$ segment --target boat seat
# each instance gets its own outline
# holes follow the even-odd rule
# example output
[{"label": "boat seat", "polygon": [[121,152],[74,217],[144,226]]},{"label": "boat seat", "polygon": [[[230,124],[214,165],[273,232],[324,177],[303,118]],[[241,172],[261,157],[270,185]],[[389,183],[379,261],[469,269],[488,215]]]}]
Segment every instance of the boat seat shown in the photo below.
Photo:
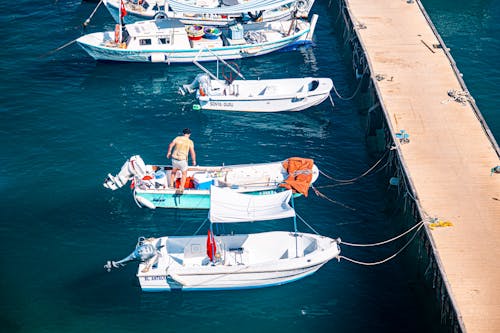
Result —
[{"label": "boat seat", "polygon": [[227,251],[226,256],[226,260],[225,264],[228,265],[244,265],[243,255],[244,253],[244,248],[240,247],[241,248],[231,248]]}]

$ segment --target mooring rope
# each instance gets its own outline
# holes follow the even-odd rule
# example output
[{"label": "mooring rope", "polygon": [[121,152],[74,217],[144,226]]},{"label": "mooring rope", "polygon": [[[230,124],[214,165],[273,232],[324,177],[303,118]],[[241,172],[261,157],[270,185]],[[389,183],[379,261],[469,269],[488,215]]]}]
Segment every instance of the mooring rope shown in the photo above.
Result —
[{"label": "mooring rope", "polygon": [[67,47],[76,42],[77,39],[73,39],[75,40],[70,41],[63,45],[57,48],[39,56],[39,58],[43,58],[56,52],[62,50],[62,49]]},{"label": "mooring rope", "polygon": [[358,247],[370,247],[383,245],[389,243],[402,237],[418,227],[421,227],[425,222],[426,221],[421,221],[403,233],[392,238],[381,242],[365,244],[351,243],[342,241],[341,244],[344,244],[349,246]]},{"label": "mooring rope", "polygon": [[102,4],[103,0],[100,0],[99,2],[91,14],[83,24],[84,29],[89,24],[91,19],[94,15],[101,4]]},{"label": "mooring rope", "polygon": [[324,173],[323,171],[319,170],[320,174],[331,180],[341,183],[350,183],[358,180],[370,173],[379,163],[383,160],[390,150],[386,150],[379,160],[371,167],[369,169],[359,176],[351,179],[345,180],[337,179]]},{"label": "mooring rope", "polygon": [[340,256],[338,257],[339,261],[342,259],[344,259],[353,263],[366,266],[373,266],[377,265],[382,264],[394,258],[398,255],[405,249],[406,249],[409,245],[414,239],[418,233],[418,231],[424,226],[423,222],[421,222],[420,226],[409,240],[402,248],[392,255],[382,260],[374,262],[364,262],[360,261],[350,258],[344,256]]},{"label": "mooring rope", "polygon": [[200,231],[203,226],[208,220],[208,218],[206,218],[195,232],[194,235],[195,235]]},{"label": "mooring rope", "polygon": [[317,189],[328,188],[332,188],[340,186],[344,186],[354,184],[353,182],[348,182],[350,183],[343,183],[333,184],[318,186],[314,187]]},{"label": "mooring rope", "polygon": [[295,215],[308,227],[316,234],[319,235],[319,233],[311,226],[298,214]]},{"label": "mooring rope", "polygon": [[332,110],[333,109],[335,105],[332,97],[331,94],[329,94],[329,98],[332,106]]},{"label": "mooring rope", "polygon": [[[338,98],[342,100],[350,100],[354,98],[360,90],[363,80],[361,79],[360,78],[358,86],[354,92],[353,95],[347,98],[344,97],[339,94],[336,88],[335,84],[333,84],[333,88],[334,91]],[[368,70],[368,66],[365,66],[364,70],[361,76],[362,77],[365,75]],[[333,81],[331,82],[333,83]]]},{"label": "mooring rope", "polygon": [[467,102],[471,102],[473,99],[469,92],[455,89],[449,89],[447,93],[450,98],[441,102],[443,104],[445,104],[451,101],[455,101],[462,104],[462,105],[466,105]]},{"label": "mooring rope", "polygon": [[345,208],[349,209],[353,211],[356,211],[356,209],[344,204],[334,200],[322,193],[313,186],[311,186],[316,195],[329,201],[333,203],[341,206]]}]

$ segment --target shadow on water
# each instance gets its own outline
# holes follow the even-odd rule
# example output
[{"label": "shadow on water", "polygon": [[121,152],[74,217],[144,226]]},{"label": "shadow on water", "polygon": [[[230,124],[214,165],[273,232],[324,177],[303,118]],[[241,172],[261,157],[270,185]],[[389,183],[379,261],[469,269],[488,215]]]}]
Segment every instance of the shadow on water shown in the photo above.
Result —
[{"label": "shadow on water", "polygon": [[102,262],[94,267],[78,272],[74,278],[69,278],[67,282],[62,287],[72,307],[83,313],[87,313],[91,314],[97,311],[108,311],[111,309],[123,306],[125,304],[134,308],[139,306],[140,302],[140,288],[135,277],[137,267],[137,263],[131,263],[125,267],[108,273],[103,266],[106,262]]},{"label": "shadow on water", "polygon": [[2,332],[7,333],[14,333],[21,332],[22,330],[22,326],[18,323],[9,318],[4,315],[0,315],[0,326],[2,330]]}]

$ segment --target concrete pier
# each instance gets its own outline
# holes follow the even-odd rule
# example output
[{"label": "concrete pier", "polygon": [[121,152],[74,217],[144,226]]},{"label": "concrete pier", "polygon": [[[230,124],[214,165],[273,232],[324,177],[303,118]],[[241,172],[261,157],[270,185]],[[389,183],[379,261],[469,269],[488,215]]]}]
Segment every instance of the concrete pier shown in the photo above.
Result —
[{"label": "concrete pier", "polygon": [[[385,116],[390,138],[396,147],[399,159],[420,216],[452,222],[452,226],[433,228],[426,227],[427,238],[441,276],[442,285],[455,319],[454,330],[473,332],[500,332],[500,174],[491,174],[491,169],[500,164],[498,145],[489,130],[474,102],[470,100],[464,83],[449,53],[419,1],[397,0],[340,0],[344,19],[351,25],[352,33],[361,47],[371,86],[377,94],[377,103]],[[408,134],[409,143],[399,139],[401,130]]]}]

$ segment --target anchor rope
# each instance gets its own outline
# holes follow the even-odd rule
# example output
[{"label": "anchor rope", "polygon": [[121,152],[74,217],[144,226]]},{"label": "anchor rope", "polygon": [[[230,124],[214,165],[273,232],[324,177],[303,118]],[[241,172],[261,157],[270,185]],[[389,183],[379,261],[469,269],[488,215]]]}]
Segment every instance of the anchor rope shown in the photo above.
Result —
[{"label": "anchor rope", "polygon": [[316,195],[329,201],[333,203],[341,206],[345,208],[349,209],[353,211],[356,211],[356,209],[344,204],[334,200],[325,195],[318,190],[313,186],[311,186]]},{"label": "anchor rope", "polygon": [[43,58],[56,52],[61,50],[66,47],[70,46],[71,44],[75,43],[78,38],[71,41],[70,41],[63,45],[57,48],[39,56],[39,58]]},{"label": "anchor rope", "polygon": [[424,226],[423,222],[420,226],[409,240],[402,248],[392,255],[382,260],[374,262],[364,262],[343,256],[339,256],[338,259],[340,262],[340,259],[344,259],[353,263],[366,266],[373,266],[377,265],[382,264],[394,258],[398,255],[405,249],[409,246],[409,245],[415,238],[418,234],[418,231]]},{"label": "anchor rope", "polygon": [[328,188],[333,188],[335,187],[349,185],[354,184],[354,182],[350,182],[346,183],[342,183],[326,185],[318,186],[314,187],[317,189]]},{"label": "anchor rope", "polygon": [[327,174],[320,170],[319,171],[320,174],[331,180],[341,183],[350,183],[358,180],[362,178],[371,172],[386,156],[390,150],[386,150],[379,160],[371,167],[361,175],[354,178],[345,180],[337,179]]}]

